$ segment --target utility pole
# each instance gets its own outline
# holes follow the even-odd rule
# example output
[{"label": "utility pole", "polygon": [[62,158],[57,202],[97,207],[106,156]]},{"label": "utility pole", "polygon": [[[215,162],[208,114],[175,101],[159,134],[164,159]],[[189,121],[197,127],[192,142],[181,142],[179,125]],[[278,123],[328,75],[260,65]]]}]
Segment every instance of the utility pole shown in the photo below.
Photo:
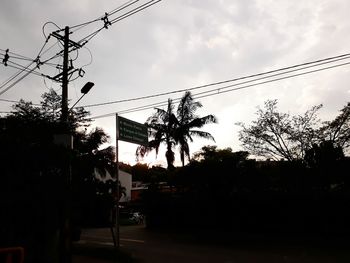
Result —
[{"label": "utility pole", "polygon": [[[64,29],[64,37],[57,32],[53,32],[52,36],[63,42],[63,59],[62,72],[52,78],[62,84],[61,118],[61,134],[56,136],[56,143],[60,144],[69,149],[73,149],[73,137],[70,130],[68,121],[69,119],[68,98],[68,89],[69,77],[74,71],[73,64],[69,65],[69,56],[70,48],[77,49],[81,48],[81,45],[69,39],[70,32],[68,25]],[[72,190],[71,165],[69,161],[62,166],[62,208],[62,216],[60,224],[59,255],[59,263],[71,263],[72,259],[71,257],[72,247],[72,222],[71,218],[72,212]],[[85,95],[87,94],[94,84],[91,82],[87,82],[81,91]]]},{"label": "utility pole", "polygon": [[62,82],[62,113],[61,117],[63,123],[67,123],[68,119],[68,66],[69,40],[69,28],[70,27],[66,26],[64,32],[64,46],[63,61]]},{"label": "utility pole", "polygon": [[[63,196],[64,203],[63,210],[63,221],[61,236],[61,263],[71,263],[71,168],[69,163],[64,164],[63,171],[64,185],[63,183],[64,190],[63,192],[65,196]],[[66,134],[67,132],[69,133],[68,122],[68,74],[69,32],[69,28],[70,27],[66,26],[64,32],[64,49],[63,58],[62,81],[62,109],[61,118],[64,136],[66,138],[68,147],[72,148],[72,145],[68,144],[73,140],[70,134]]]},{"label": "utility pole", "polygon": [[[60,226],[59,251],[59,263],[71,263],[71,194],[71,168],[70,163],[65,163],[62,168],[62,202],[62,216]],[[68,78],[70,69],[68,65],[69,63],[69,47],[73,45],[79,45],[69,40],[69,28],[67,25],[64,30],[64,35],[63,37],[55,31],[52,35],[62,42],[63,40],[63,59],[62,72],[53,78],[62,82],[62,91],[61,114],[61,128],[62,126],[61,134],[56,137],[60,138],[57,141],[68,149],[73,149],[73,140],[69,130],[68,121],[68,85],[69,81]]]}]

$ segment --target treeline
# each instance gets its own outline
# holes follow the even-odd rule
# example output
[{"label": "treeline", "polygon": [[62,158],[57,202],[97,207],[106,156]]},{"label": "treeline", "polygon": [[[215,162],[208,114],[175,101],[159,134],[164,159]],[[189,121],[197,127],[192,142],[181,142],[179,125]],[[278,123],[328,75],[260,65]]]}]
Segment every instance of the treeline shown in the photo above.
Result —
[{"label": "treeline", "polygon": [[[113,178],[115,169],[115,156],[113,147],[102,148],[102,144],[108,143],[109,137],[101,128],[94,128],[89,131],[85,129],[90,125],[91,121],[88,117],[89,113],[82,108],[74,108],[70,113],[68,121],[64,126],[60,119],[60,104],[61,98],[53,91],[42,95],[43,100],[39,106],[22,100],[13,106],[13,112],[0,118],[0,157],[1,161],[0,184],[0,247],[24,247],[26,255],[26,262],[58,262],[60,245],[63,241],[62,230],[69,210],[72,233],[72,237],[76,238],[77,227],[88,224],[100,224],[100,220],[95,220],[94,215],[98,214],[105,219],[113,206],[116,190],[116,182],[111,180],[104,183],[96,179],[96,171],[106,179],[107,170]],[[69,149],[62,144],[62,136],[70,134],[74,140],[74,149]]]},{"label": "treeline", "polygon": [[332,147],[325,145],[322,154],[314,155],[313,160],[293,161],[259,161],[248,158],[248,152],[234,152],[230,149],[218,149],[214,146],[208,146],[203,148],[188,165],[169,172],[168,177],[168,187],[158,187],[154,183],[144,195],[144,205],[148,227],[164,227],[202,229],[227,229],[238,232],[303,233],[350,234],[350,229],[348,208],[350,203],[349,189],[350,185],[348,171],[350,167],[350,159],[342,155],[338,156]]}]

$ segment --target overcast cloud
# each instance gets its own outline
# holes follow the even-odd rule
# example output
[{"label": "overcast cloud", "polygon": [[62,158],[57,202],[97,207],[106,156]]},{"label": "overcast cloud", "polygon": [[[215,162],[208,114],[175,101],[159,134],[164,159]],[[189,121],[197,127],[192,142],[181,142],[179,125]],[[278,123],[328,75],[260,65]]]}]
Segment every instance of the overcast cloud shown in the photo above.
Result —
[{"label": "overcast cloud", "polygon": [[[349,52],[350,36],[350,1],[344,0],[272,1],[164,0],[159,3],[102,31],[86,45],[90,49],[81,49],[73,65],[78,68],[84,66],[85,76],[69,84],[69,96],[72,104],[79,98],[80,89],[88,80],[96,83],[93,89],[79,104],[84,105],[136,97],[178,90],[252,74],[337,55]],[[316,104],[324,104],[319,116],[324,120],[332,119],[349,100],[350,92],[350,66],[345,66],[312,74],[200,99],[203,105],[200,115],[213,114],[219,118],[219,124],[207,126],[204,130],[211,131],[219,148],[230,147],[236,150],[241,150],[237,135],[236,122],[250,123],[255,117],[256,107],[261,106],[268,99],[279,99],[279,110],[297,114],[302,113]],[[13,52],[32,58],[36,56],[44,42],[42,27],[48,21],[54,22],[61,28],[82,23],[96,18],[124,3],[126,1],[68,0],[2,0],[0,11],[0,49],[4,50],[8,48]],[[50,88],[61,92],[58,84],[31,74],[1,96],[0,99],[40,101],[40,96]],[[167,100],[168,96],[135,102],[88,108],[93,116],[120,111],[130,108]],[[93,125],[105,128],[112,138],[111,144],[115,144],[115,117],[96,119]],[[133,163],[136,145],[120,142],[120,160]],[[103,25],[101,21],[87,26],[71,35],[71,39],[78,40]],[[122,116],[139,122],[145,122],[152,109],[128,114]],[[18,71],[0,64],[0,84]],[[213,142],[198,140],[190,146],[192,153]],[[153,153],[145,160],[149,163],[164,162],[162,151],[155,162]],[[0,111],[9,111],[12,104],[0,101]],[[57,28],[52,24],[47,24],[44,29],[46,36]],[[58,71],[42,67],[40,72],[53,75]],[[56,44],[46,55],[54,54],[61,48]],[[48,44],[49,48],[55,41],[51,39]],[[183,94],[174,94],[173,99]],[[54,63],[63,63],[56,59]],[[77,55],[72,53],[73,60]],[[29,62],[20,61],[24,65]]]}]

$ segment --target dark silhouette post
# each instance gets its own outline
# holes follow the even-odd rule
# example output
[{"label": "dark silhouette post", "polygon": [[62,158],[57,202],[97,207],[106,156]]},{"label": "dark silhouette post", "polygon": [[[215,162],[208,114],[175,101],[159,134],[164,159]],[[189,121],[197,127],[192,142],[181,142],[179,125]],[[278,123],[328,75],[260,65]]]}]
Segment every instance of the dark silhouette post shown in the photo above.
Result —
[{"label": "dark silhouette post", "polygon": [[62,78],[62,112],[61,119],[62,117],[62,122],[65,123],[68,121],[68,63],[69,43],[69,27],[67,26],[65,27],[64,42],[63,65]]},{"label": "dark silhouette post", "polygon": [[[61,134],[57,135],[55,139],[56,143],[63,145],[68,149],[73,149],[73,138],[69,126],[68,119],[70,110],[68,108],[68,92],[69,76],[74,68],[71,64],[69,67],[69,52],[81,48],[81,45],[69,39],[69,28],[67,25],[64,30],[64,37],[57,32],[53,32],[52,36],[63,42],[64,49],[63,50],[63,59],[62,72],[55,76],[53,79],[62,83],[61,119],[62,127]],[[62,168],[62,181],[63,185],[62,194],[62,217],[60,229],[60,243],[59,247],[60,255],[60,263],[71,263],[71,196],[72,192],[71,185],[71,165],[68,160],[67,162]],[[95,83],[89,82],[81,89],[83,96],[74,104],[71,109],[79,102],[82,97],[87,94],[94,84]],[[71,46],[73,49],[69,50]]]},{"label": "dark silhouette post", "polygon": [[[63,168],[63,195],[63,215],[61,229],[61,244],[60,263],[71,263],[71,168],[70,163],[66,163]],[[68,122],[68,74],[69,69],[68,66],[69,42],[69,28],[70,27],[66,26],[64,32],[64,47],[63,60],[62,83],[62,113],[61,118],[63,130],[63,135],[64,145],[68,148],[73,149],[72,141],[72,137],[69,133]]]},{"label": "dark silhouette post", "polygon": [[119,215],[119,197],[120,193],[119,184],[119,155],[118,157],[119,148],[118,150],[119,133],[118,114],[116,114],[116,181],[117,185],[116,192],[116,209],[115,213],[116,213],[115,233],[115,247],[118,248],[120,247],[120,237],[119,220],[120,222]]}]

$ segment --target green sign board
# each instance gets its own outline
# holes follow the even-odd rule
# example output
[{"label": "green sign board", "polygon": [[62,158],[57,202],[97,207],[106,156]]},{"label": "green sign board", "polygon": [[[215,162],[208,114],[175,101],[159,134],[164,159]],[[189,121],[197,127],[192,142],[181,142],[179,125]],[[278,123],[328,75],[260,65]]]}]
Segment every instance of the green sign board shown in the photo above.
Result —
[{"label": "green sign board", "polygon": [[143,145],[147,145],[148,143],[148,130],[146,125],[138,123],[122,117],[117,116],[117,130],[119,135],[118,138],[120,140],[132,143]]}]

